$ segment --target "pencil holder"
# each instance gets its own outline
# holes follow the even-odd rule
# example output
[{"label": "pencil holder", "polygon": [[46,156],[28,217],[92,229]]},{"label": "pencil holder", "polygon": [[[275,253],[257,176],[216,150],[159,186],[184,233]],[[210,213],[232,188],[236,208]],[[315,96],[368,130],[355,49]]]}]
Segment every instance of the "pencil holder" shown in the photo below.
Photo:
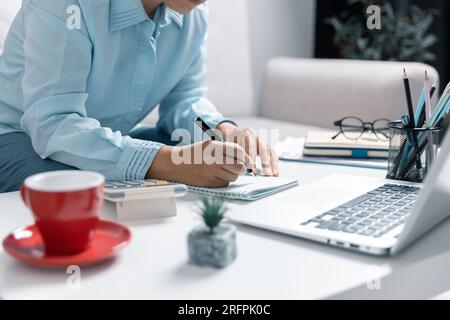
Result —
[{"label": "pencil holder", "polygon": [[388,172],[387,179],[422,183],[437,156],[441,141],[442,128],[418,129],[408,129],[404,127],[400,121],[396,122],[392,122],[390,126],[390,143],[388,163]]}]

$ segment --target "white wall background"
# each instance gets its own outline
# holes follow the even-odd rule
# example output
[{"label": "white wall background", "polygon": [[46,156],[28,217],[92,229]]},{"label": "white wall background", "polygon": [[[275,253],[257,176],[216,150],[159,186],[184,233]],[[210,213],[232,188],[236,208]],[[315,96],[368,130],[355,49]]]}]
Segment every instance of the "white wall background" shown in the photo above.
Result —
[{"label": "white wall background", "polygon": [[246,114],[251,112],[253,101],[253,92],[251,72],[250,39],[248,19],[247,0],[209,0],[210,12],[208,58],[208,78],[209,96],[214,103],[222,112],[233,116]]},{"label": "white wall background", "polygon": [[3,47],[5,38],[9,29],[10,25],[19,9],[21,4],[21,0],[1,0],[0,3],[0,55],[3,51]]},{"label": "white wall background", "polygon": [[254,90],[254,102],[256,106],[259,104],[259,99],[265,66],[268,60],[274,57],[281,56],[310,58],[314,56],[314,51],[316,12],[316,0],[248,0],[248,6],[252,69],[252,82]]},{"label": "white wall background", "polygon": [[312,57],[314,48],[315,14],[316,0],[209,0],[210,10],[209,57],[209,80],[210,96],[221,111],[229,115],[239,116],[257,112],[256,108],[259,102],[260,91],[265,65],[270,58],[278,56],[303,57]]}]

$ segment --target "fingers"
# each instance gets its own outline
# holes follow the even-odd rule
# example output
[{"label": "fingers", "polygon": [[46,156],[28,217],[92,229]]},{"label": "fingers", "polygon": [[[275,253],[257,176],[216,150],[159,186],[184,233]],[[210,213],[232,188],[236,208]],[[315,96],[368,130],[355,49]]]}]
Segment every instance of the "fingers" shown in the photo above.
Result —
[{"label": "fingers", "polygon": [[230,182],[225,181],[218,178],[217,179],[213,185],[207,187],[212,188],[224,188],[229,186],[230,184]]},{"label": "fingers", "polygon": [[229,183],[234,182],[238,179],[240,175],[239,174],[230,172],[224,168],[219,169],[221,170],[217,170],[216,174],[215,172],[215,177],[222,181]]},{"label": "fingers", "polygon": [[[212,141],[204,142],[204,160],[203,164],[210,165],[221,165],[221,168],[227,172],[222,172],[216,176],[226,182],[235,181],[237,176],[244,175],[248,167],[254,172],[266,176],[279,176],[279,165],[278,158],[274,150],[263,143],[261,138],[248,129],[241,137],[236,140],[243,145],[232,142],[224,142]],[[256,160],[259,155],[263,169],[256,171]]]},{"label": "fingers", "polygon": [[230,182],[222,179],[218,177],[214,176],[204,182],[201,182],[197,185],[201,187],[214,188],[222,188],[226,187],[230,185]]},{"label": "fingers", "polygon": [[[224,148],[223,155],[223,161],[222,163],[229,165],[244,165],[246,169],[248,165],[248,164],[252,162],[248,155],[242,147],[235,143],[234,143],[227,142],[223,143]],[[216,157],[217,160],[220,160],[219,157]],[[240,169],[243,166],[239,166]],[[216,162],[219,163],[221,162]]]},{"label": "fingers", "polygon": [[199,164],[205,164],[209,165],[216,164],[238,164],[236,163],[245,164],[246,162],[246,157],[245,150],[238,145],[234,143],[228,142],[208,141],[202,143],[202,147],[201,152],[199,156],[196,157],[200,159]]},{"label": "fingers", "polygon": [[241,164],[235,164],[229,165],[231,164],[225,164],[224,166],[223,164],[223,169],[233,174],[235,174],[239,176],[244,175],[246,172],[247,167],[245,165]]},{"label": "fingers", "polygon": [[181,182],[194,186],[212,188],[216,188],[227,187],[231,182],[235,181],[238,177],[238,175],[227,171],[220,165],[195,165],[190,167],[190,171],[185,174],[185,181],[181,181]]},{"label": "fingers", "polygon": [[279,176],[279,163],[278,156],[275,151],[271,148],[270,150],[271,162],[271,166],[273,175],[277,177]]},{"label": "fingers", "polygon": [[262,170],[263,175],[268,176],[273,176],[271,161],[271,158],[270,149],[267,148],[264,143],[263,144],[261,140],[258,136],[257,143],[258,141],[258,153],[260,157],[261,160]]},{"label": "fingers", "polygon": [[253,169],[254,164],[256,163],[257,151],[256,136],[253,131],[254,130],[248,129],[241,129],[236,133],[238,137],[234,140],[245,150],[245,152],[248,156],[250,161],[248,165],[250,169]]},{"label": "fingers", "polygon": [[245,145],[245,150],[249,161],[247,165],[255,174],[256,172],[257,150],[257,137],[255,133],[251,130],[247,128],[244,141]]},{"label": "fingers", "polygon": [[238,144],[242,148],[244,149],[246,155],[245,159],[247,168],[252,170],[252,171],[256,172],[257,145],[256,139],[257,135],[255,134],[254,130],[250,129],[240,129],[234,128],[232,134],[227,134],[227,140]]},{"label": "fingers", "polygon": [[237,163],[244,164],[247,162],[247,157],[248,157],[244,149],[239,145],[235,143],[230,142],[227,142],[223,143],[223,158],[227,161],[224,163],[229,164],[233,164]]},{"label": "fingers", "polygon": [[[241,148],[237,148],[235,144],[229,147],[231,151],[227,151],[227,157],[234,159],[239,159],[241,162],[243,157],[242,150],[244,150],[245,162],[246,166],[257,174],[256,161],[259,154],[262,166],[262,171],[258,170],[260,174],[267,176],[279,176],[279,169],[278,158],[275,152],[264,144],[261,139],[252,129],[245,129],[243,130],[239,130],[233,141],[237,142]],[[233,158],[228,155],[237,155]]]}]

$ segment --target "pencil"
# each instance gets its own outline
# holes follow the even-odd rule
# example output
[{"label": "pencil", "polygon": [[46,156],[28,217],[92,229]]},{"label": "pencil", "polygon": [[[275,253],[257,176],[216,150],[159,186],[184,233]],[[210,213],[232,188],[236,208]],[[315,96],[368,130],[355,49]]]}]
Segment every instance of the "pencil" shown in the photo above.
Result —
[{"label": "pencil", "polygon": [[[417,128],[422,128],[425,124],[425,88],[423,88],[416,110],[415,117],[415,124]],[[392,171],[396,174],[392,174],[393,177],[397,177],[400,164],[403,160],[403,155],[409,153],[411,146],[412,148],[411,140],[405,140],[401,146],[399,155],[396,160]],[[438,84],[439,83],[435,82],[432,87],[430,93],[430,99],[433,97],[437,90]]]},{"label": "pencil", "polygon": [[428,128],[435,126],[436,122],[437,122],[444,112],[448,111],[447,109],[448,103],[450,99],[450,82],[447,86],[436,107],[432,114],[431,118],[428,122],[426,126]]},{"label": "pencil", "polygon": [[[425,88],[424,88],[421,95],[416,111],[415,116],[415,123],[416,127],[420,128],[424,126],[425,122]],[[430,99],[432,99],[437,89],[438,84],[436,81],[431,88],[430,93]]]},{"label": "pencil", "polygon": [[[415,118],[412,101],[411,91],[409,79],[406,72],[406,68],[403,69],[404,73],[404,78],[403,80],[404,84],[407,103],[407,106],[410,120],[411,119],[415,119]],[[415,158],[416,168],[418,172],[418,176],[420,173],[421,168],[422,170],[421,157],[419,151],[419,146],[418,144],[416,132],[412,131],[412,137],[413,141],[412,142],[415,150]],[[412,130],[416,127],[415,126],[413,121],[410,121],[410,125],[408,129]]]},{"label": "pencil", "polygon": [[[432,109],[430,95],[430,81],[427,70],[425,70],[425,79],[424,83],[425,93],[425,108],[426,122],[431,121],[432,113]],[[427,132],[428,144],[426,151],[427,167],[430,168],[433,161],[434,161],[433,150],[433,136],[431,132]]]},{"label": "pencil", "polygon": [[430,79],[428,75],[428,73],[425,69],[425,79],[424,83],[425,93],[425,107],[426,113],[425,111],[426,116],[426,120],[431,119],[432,114],[432,110],[430,94],[431,90],[430,85]]},{"label": "pencil", "polygon": [[403,69],[404,73],[404,80],[403,78],[405,90],[407,103],[408,113],[410,120],[411,118],[410,125],[410,129],[412,129],[414,128],[414,124],[411,119],[415,119],[414,111],[413,107],[411,91],[409,79],[406,72],[406,70],[405,68]]}]

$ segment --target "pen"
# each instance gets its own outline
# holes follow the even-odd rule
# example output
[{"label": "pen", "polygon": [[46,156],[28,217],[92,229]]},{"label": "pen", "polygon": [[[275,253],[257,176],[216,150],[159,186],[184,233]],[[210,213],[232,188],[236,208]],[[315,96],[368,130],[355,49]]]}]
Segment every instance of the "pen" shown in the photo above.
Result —
[{"label": "pen", "polygon": [[208,126],[200,117],[197,117],[194,121],[195,124],[201,128],[204,133],[208,135],[211,139],[211,140],[216,141],[223,142],[223,139],[215,134],[215,131]]},{"label": "pen", "polygon": [[[224,142],[223,139],[215,134],[213,129],[212,129],[199,117],[198,117],[194,119],[194,123],[201,128],[204,133],[208,135],[211,139],[211,140],[215,141]],[[250,174],[255,175],[252,169],[247,169],[247,173]]]}]

